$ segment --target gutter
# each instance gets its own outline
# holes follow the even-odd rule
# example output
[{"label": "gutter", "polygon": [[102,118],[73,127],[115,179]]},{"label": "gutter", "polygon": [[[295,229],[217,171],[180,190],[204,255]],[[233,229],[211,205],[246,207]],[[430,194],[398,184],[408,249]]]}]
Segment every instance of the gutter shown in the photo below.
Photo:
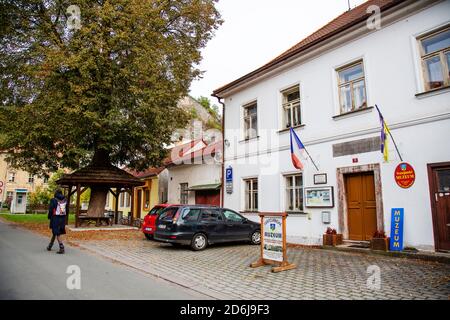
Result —
[{"label": "gutter", "polygon": [[221,176],[221,205],[223,208],[224,202],[224,172],[225,164],[224,166],[225,158],[225,136],[224,132],[225,128],[225,103],[220,99],[223,99],[214,93],[210,96],[217,98],[218,101],[222,106],[222,154]]}]

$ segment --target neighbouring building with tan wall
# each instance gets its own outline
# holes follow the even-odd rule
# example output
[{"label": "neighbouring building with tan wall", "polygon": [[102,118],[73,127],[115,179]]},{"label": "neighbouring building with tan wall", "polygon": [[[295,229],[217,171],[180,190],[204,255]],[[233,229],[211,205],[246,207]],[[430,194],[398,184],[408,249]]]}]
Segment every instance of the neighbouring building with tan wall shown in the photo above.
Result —
[{"label": "neighbouring building with tan wall", "polygon": [[7,202],[9,197],[11,204],[11,213],[25,213],[29,193],[34,192],[38,186],[46,187],[48,180],[38,176],[29,174],[28,172],[11,168],[6,161],[4,154],[0,154],[0,201],[2,205]]}]

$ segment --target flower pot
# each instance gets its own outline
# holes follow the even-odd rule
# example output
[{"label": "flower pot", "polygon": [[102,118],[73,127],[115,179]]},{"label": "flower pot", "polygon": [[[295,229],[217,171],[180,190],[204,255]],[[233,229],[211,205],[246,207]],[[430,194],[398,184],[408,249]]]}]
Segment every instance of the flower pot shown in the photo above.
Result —
[{"label": "flower pot", "polygon": [[388,251],[389,249],[389,238],[372,238],[371,242],[371,250]]},{"label": "flower pot", "polygon": [[323,245],[330,246],[334,246],[342,244],[343,240],[342,234],[324,234],[323,237]]}]

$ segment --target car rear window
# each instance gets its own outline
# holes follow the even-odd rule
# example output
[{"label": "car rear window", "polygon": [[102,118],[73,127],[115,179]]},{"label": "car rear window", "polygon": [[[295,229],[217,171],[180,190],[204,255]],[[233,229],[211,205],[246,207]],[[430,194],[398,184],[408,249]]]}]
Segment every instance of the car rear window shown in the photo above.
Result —
[{"label": "car rear window", "polygon": [[161,213],[159,217],[160,220],[164,221],[168,221],[173,219],[178,209],[177,207],[171,207],[164,209]]},{"label": "car rear window", "polygon": [[182,216],[183,221],[188,222],[192,222],[197,221],[200,214],[201,209],[195,209],[188,208],[184,209]]}]

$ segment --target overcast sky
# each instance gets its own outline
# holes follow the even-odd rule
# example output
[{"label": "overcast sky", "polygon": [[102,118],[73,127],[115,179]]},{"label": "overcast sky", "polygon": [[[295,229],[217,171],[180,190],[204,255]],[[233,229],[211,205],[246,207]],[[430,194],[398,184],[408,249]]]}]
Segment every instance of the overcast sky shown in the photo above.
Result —
[{"label": "overcast sky", "polygon": [[[208,96],[213,102],[217,102],[215,98],[210,97],[213,90],[234,80],[263,65],[339,15],[348,10],[348,0],[219,0],[217,7],[221,14],[224,21],[214,37],[203,51],[203,60],[199,68],[204,71],[203,79],[193,82],[191,86],[191,95],[196,98],[200,96]],[[352,8],[362,3],[366,0],[350,0]]]}]

